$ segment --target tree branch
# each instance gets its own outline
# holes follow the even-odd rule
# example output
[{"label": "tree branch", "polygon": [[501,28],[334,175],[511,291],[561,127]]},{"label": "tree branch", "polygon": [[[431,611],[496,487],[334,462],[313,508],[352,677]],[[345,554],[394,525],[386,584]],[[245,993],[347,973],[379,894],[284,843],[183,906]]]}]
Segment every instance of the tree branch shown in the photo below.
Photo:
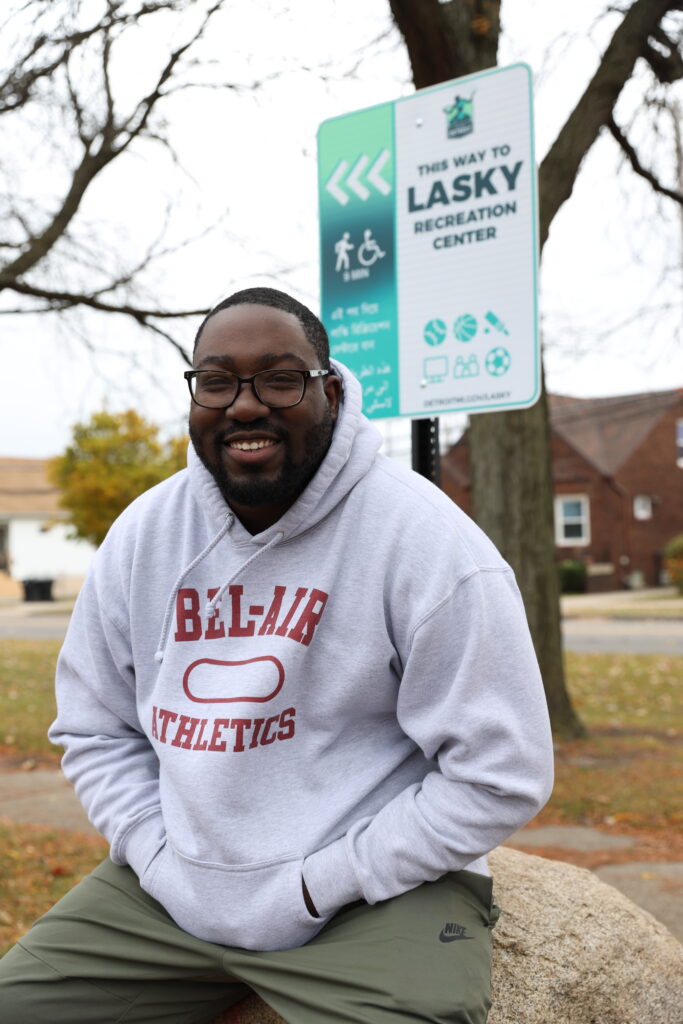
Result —
[{"label": "tree branch", "polygon": [[668,188],[662,185],[654,174],[643,167],[636,151],[616,123],[611,115],[606,126],[626,156],[634,172],[645,179],[655,191],[683,205],[683,193]]},{"label": "tree branch", "polygon": [[[16,293],[46,300],[47,306],[38,312],[62,312],[77,306],[82,306],[102,312],[121,314],[130,318],[140,325],[157,333],[173,346],[187,365],[191,365],[191,357],[184,346],[153,321],[205,316],[208,308],[170,311],[141,308],[128,303],[118,303],[106,302],[92,295],[55,290],[15,282],[9,288]],[[37,312],[35,310],[10,310],[13,314]]]},{"label": "tree branch", "polygon": [[43,288],[39,286],[18,282],[14,282],[7,288],[16,293],[66,304],[64,307],[82,305],[102,311],[126,314],[138,319],[157,318],[166,319],[181,318],[204,315],[208,312],[208,308],[171,311],[137,307],[127,304],[106,303],[95,296],[82,293]]},{"label": "tree branch", "polygon": [[547,239],[551,222],[563,203],[570,197],[581,163],[603,127],[608,124],[618,97],[643,50],[643,41],[656,33],[663,17],[670,11],[683,9],[682,0],[635,0],[616,30],[595,74],[540,166],[539,172],[540,210],[540,243],[542,247]]},{"label": "tree branch", "polygon": [[652,39],[659,44],[659,48],[653,46],[649,39],[644,41],[642,55],[646,59],[659,82],[663,84],[671,84],[683,77],[683,59],[676,44],[669,37],[659,26],[652,34]]},{"label": "tree branch", "polygon": [[[98,174],[136,139],[144,135],[150,118],[158,103],[164,96],[164,85],[171,80],[179,62],[188,50],[199,40],[210,20],[222,5],[223,0],[216,0],[206,12],[199,27],[187,42],[173,51],[160,73],[154,88],[137,106],[129,117],[117,124],[109,81],[109,66],[112,42],[110,22],[105,22],[101,30],[103,37],[101,61],[101,70],[106,106],[106,111],[98,130],[85,133],[82,107],[68,76],[68,55],[66,59],[70,98],[83,148],[81,159],[72,176],[70,186],[58,210],[40,233],[28,238],[23,253],[0,271],[0,292],[42,261],[65,232],[78,210],[85,193]],[[169,3],[147,5],[154,9],[176,5]],[[99,145],[95,147],[95,140],[99,134]]]}]

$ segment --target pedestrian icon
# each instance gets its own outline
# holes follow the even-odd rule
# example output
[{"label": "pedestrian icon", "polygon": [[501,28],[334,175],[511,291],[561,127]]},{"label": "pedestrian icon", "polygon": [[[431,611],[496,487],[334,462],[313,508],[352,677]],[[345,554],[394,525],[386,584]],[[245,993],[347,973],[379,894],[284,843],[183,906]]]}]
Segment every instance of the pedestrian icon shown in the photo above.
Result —
[{"label": "pedestrian icon", "polygon": [[337,258],[335,268],[336,272],[348,270],[350,265],[349,260],[349,254],[355,247],[350,241],[350,232],[347,231],[343,233],[342,238],[337,241],[334,246],[335,254]]}]

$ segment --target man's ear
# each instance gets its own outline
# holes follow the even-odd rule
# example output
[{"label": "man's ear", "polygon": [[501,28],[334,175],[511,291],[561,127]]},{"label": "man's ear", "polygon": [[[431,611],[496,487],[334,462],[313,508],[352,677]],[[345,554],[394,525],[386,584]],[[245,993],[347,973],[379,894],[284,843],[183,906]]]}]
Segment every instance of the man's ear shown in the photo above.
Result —
[{"label": "man's ear", "polygon": [[340,377],[332,373],[324,379],[323,387],[330,409],[333,422],[336,422],[342,391],[342,382]]}]

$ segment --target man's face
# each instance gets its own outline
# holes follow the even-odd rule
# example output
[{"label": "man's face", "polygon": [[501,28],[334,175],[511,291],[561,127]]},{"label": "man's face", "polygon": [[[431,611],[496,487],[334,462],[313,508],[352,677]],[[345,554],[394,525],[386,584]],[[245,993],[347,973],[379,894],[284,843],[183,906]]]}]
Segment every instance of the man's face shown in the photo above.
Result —
[{"label": "man's face", "polygon": [[[271,409],[256,398],[251,385],[243,385],[236,401],[226,409],[206,409],[192,402],[189,421],[190,438],[200,459],[214,477],[223,495],[242,522],[252,533],[259,532],[276,522],[293,503],[315,473],[329,446],[338,409],[341,382],[335,377],[308,379],[303,400],[299,405],[284,409]],[[204,327],[194,357],[194,368],[230,370],[243,377],[271,368],[320,369],[319,360],[300,323],[294,315],[266,306],[244,304],[231,307],[212,316]],[[256,449],[244,450],[245,446],[254,442],[262,444]]]}]

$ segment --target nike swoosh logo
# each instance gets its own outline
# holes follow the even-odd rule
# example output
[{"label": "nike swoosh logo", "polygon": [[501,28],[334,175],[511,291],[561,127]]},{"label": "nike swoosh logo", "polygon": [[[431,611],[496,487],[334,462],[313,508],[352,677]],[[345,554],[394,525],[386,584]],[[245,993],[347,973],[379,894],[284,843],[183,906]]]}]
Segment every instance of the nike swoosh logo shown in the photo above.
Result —
[{"label": "nike swoosh logo", "polygon": [[439,936],[439,941],[446,943],[458,940],[470,940],[474,938],[473,936],[462,935],[458,934],[447,934],[442,930]]}]

